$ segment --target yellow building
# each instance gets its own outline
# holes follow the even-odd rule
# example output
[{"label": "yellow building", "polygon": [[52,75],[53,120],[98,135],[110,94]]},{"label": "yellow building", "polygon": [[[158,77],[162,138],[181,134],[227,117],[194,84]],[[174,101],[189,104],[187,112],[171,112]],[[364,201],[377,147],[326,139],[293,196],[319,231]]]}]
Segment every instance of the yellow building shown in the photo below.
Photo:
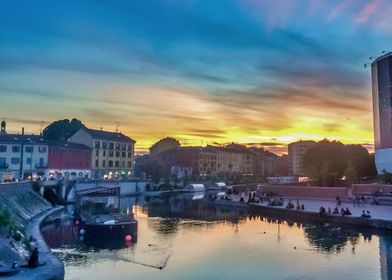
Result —
[{"label": "yellow building", "polygon": [[84,144],[92,149],[91,172],[93,178],[101,179],[104,178],[113,179],[111,178],[129,177],[133,176],[134,154],[134,148],[136,141],[121,133],[90,129],[83,127],[74,134],[69,140],[74,143]]}]

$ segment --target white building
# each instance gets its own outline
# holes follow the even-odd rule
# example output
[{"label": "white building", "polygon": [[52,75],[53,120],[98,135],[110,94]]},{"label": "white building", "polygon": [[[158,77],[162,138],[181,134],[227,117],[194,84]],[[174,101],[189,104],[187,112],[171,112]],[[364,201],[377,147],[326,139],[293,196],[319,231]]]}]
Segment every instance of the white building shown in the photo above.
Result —
[{"label": "white building", "polygon": [[373,62],[371,71],[372,75],[372,84],[373,106],[374,126],[375,148],[375,161],[378,173],[382,173],[383,170],[392,172],[392,52],[390,52],[378,58]]},{"label": "white building", "polygon": [[303,163],[303,158],[307,150],[315,144],[315,141],[307,140],[309,141],[301,141],[303,140],[295,142],[289,144],[288,146],[289,168],[289,174],[291,175],[304,176],[305,174],[305,167]]},{"label": "white building", "polygon": [[48,163],[48,144],[38,135],[9,134],[6,131],[6,123],[2,120],[0,135],[0,181],[18,179],[39,176],[44,176]]}]

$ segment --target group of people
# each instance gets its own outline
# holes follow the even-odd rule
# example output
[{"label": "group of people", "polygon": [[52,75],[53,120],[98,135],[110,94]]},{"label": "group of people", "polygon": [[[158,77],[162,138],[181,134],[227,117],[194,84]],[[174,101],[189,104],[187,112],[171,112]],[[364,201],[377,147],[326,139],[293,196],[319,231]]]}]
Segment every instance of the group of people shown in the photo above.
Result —
[{"label": "group of people", "polygon": [[319,215],[320,217],[324,217],[330,215],[336,215],[347,216],[352,215],[352,214],[348,208],[349,207],[344,208],[342,207],[340,211],[339,211],[338,207],[335,207],[332,211],[330,207],[329,206],[327,211],[322,205],[319,210]]}]

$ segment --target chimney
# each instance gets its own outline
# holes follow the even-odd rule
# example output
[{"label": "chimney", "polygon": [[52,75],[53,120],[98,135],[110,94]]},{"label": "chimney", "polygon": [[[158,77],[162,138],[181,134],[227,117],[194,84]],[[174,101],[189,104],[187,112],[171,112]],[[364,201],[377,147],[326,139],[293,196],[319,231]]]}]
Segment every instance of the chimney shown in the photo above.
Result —
[{"label": "chimney", "polygon": [[24,127],[22,127],[22,135],[24,135]]}]

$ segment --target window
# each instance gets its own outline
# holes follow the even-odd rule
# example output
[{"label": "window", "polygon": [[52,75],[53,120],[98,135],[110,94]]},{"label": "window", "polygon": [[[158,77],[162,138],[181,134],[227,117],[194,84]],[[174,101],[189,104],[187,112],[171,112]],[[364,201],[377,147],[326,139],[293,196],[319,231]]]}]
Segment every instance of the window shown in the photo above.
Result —
[{"label": "window", "polygon": [[6,152],[7,150],[7,146],[5,145],[0,145],[0,152]]},{"label": "window", "polygon": [[128,158],[131,158],[132,157],[132,153],[130,152],[128,152]]},{"label": "window", "polygon": [[44,146],[39,146],[38,151],[40,153],[45,153],[46,151],[46,147]]},{"label": "window", "polygon": [[39,162],[39,166],[42,167],[44,167],[44,158],[40,158]]},{"label": "window", "polygon": [[29,156],[29,158],[26,158],[26,163],[28,164],[32,164],[32,160]]},{"label": "window", "polygon": [[104,158],[106,155],[106,151],[104,149],[103,154]]},{"label": "window", "polygon": [[130,143],[128,146],[128,151],[131,151],[132,149],[132,145]]},{"label": "window", "polygon": [[102,167],[105,167],[106,165],[106,161],[104,159],[102,162]]},{"label": "window", "polygon": [[114,153],[113,151],[109,151],[109,157],[113,157]]},{"label": "window", "polygon": [[99,161],[97,159],[95,162],[95,167],[99,167]]},{"label": "window", "polygon": [[31,146],[26,146],[25,148],[25,152],[28,153],[32,153],[33,151],[33,147]]},{"label": "window", "polygon": [[20,151],[20,146],[12,146],[12,152],[15,153],[19,153]]},{"label": "window", "polygon": [[122,162],[122,166],[124,169],[125,165],[125,162],[123,160]]},{"label": "window", "polygon": [[126,149],[126,144],[122,144],[122,150],[125,151]]},{"label": "window", "polygon": [[120,156],[120,152],[118,151],[116,151],[116,157],[119,157]]},{"label": "window", "polygon": [[115,167],[119,167],[119,161],[117,159],[115,162]]},{"label": "window", "polygon": [[130,161],[128,161],[128,167],[131,168],[132,166],[132,162]]},{"label": "window", "polygon": [[126,156],[126,152],[122,152],[122,157],[125,158]]},{"label": "window", "polygon": [[109,149],[113,149],[114,147],[114,143],[110,142],[112,143],[109,143]]},{"label": "window", "polygon": [[99,155],[99,150],[95,150],[95,154],[97,158]]},{"label": "window", "polygon": [[95,148],[99,149],[100,147],[100,142],[99,141],[95,141]]},{"label": "window", "polygon": [[11,163],[14,164],[19,164],[20,163],[20,159],[18,158],[11,158]]},{"label": "window", "polygon": [[103,149],[107,149],[107,142],[103,142],[102,145]]},{"label": "window", "polygon": [[109,160],[109,167],[113,167],[113,161],[111,160]]},{"label": "window", "polygon": [[116,150],[119,150],[120,148],[120,144],[118,143],[116,143]]}]

